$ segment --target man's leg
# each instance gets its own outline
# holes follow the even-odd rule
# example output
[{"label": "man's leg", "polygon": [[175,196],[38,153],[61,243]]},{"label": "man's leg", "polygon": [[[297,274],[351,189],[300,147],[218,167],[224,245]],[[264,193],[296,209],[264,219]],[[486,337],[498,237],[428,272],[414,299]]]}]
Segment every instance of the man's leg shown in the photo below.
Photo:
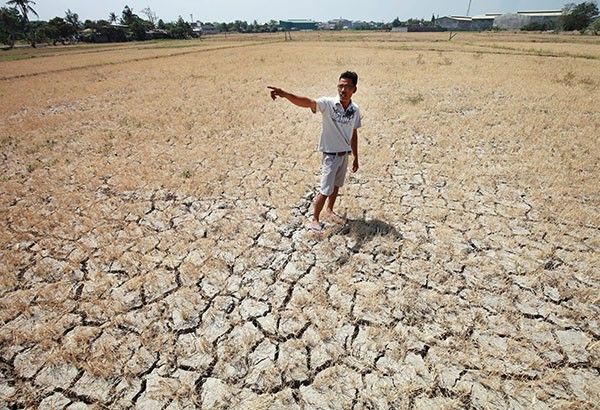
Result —
[{"label": "man's leg", "polygon": [[326,218],[335,223],[340,224],[344,222],[344,218],[334,213],[334,207],[340,188],[344,183],[347,167],[348,160],[348,156],[346,154],[338,164],[335,175],[334,183],[334,187],[331,194],[328,198],[327,204],[327,208],[324,213],[325,213]]},{"label": "man's leg", "polygon": [[314,201],[314,208],[313,217],[311,223],[311,229],[319,230],[321,229],[320,218],[321,212],[329,195],[325,195],[324,193],[329,193],[333,190],[335,175],[334,163],[335,157],[327,155],[323,155],[321,163],[321,182],[319,191]]},{"label": "man's leg", "polygon": [[319,192],[316,197],[314,203],[314,210],[312,224],[315,228],[320,228],[320,215],[323,208],[325,204],[327,198],[328,197]]},{"label": "man's leg", "polygon": [[340,187],[336,186],[331,194],[328,198],[327,203],[327,208],[323,212],[323,217],[329,221],[338,224],[343,224],[345,221],[345,215],[341,216],[335,213],[333,209]]},{"label": "man's leg", "polygon": [[327,202],[327,212],[332,213],[333,213],[333,211],[334,205],[338,195],[339,189],[341,187],[335,186],[331,195],[328,197]]}]

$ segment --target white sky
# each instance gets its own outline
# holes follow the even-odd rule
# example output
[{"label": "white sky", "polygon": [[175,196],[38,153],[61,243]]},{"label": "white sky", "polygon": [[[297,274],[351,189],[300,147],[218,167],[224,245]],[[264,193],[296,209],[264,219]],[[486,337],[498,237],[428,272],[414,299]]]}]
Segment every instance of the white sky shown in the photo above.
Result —
[{"label": "white sky", "polygon": [[[165,22],[176,20],[180,14],[188,22],[192,13],[194,20],[209,21],[225,21],[244,20],[250,22],[256,20],[261,23],[271,20],[302,18],[324,21],[340,17],[352,20],[369,20],[389,22],[398,16],[402,21],[411,18],[421,18],[430,19],[432,14],[441,16],[448,15],[464,15],[467,11],[469,0],[413,0],[409,1],[395,0],[171,0],[167,1],[161,0],[37,0],[34,9],[38,12],[40,20],[48,20],[56,16],[64,17],[67,8],[79,15],[80,20],[90,20],[107,19],[110,12],[115,12],[119,17],[126,4],[142,17],[141,10],[149,6]],[[560,9],[568,2],[578,3],[584,0],[472,0],[470,16],[489,12],[512,12],[520,10],[537,10]]]}]

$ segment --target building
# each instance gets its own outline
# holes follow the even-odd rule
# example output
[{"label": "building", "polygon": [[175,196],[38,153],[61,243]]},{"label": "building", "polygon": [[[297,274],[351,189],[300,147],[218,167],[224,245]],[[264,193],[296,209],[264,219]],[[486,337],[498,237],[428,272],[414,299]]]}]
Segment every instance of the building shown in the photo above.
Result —
[{"label": "building", "polygon": [[444,29],[451,31],[468,31],[472,30],[472,18],[467,16],[444,16],[435,20],[435,26]]},{"label": "building", "polygon": [[453,31],[482,31],[496,28],[510,30],[518,30],[527,25],[533,23],[545,27],[551,28],[556,27],[562,13],[560,10],[551,10],[547,11],[519,11],[515,13],[509,13],[505,14],[497,13],[489,13],[479,16],[447,16],[435,19],[435,25],[446,30]]},{"label": "building", "polygon": [[289,20],[279,20],[279,27],[286,31],[309,30],[317,30],[317,22],[312,20],[298,19],[291,19]]},{"label": "building", "polygon": [[341,19],[337,19],[329,20],[327,23],[335,29],[349,29],[353,27],[353,22],[349,20],[340,18]]},{"label": "building", "polygon": [[191,22],[190,24],[192,31],[193,38],[194,37],[201,37],[203,33],[202,27],[202,23],[199,21],[195,21],[197,22]]},{"label": "building", "polygon": [[146,34],[146,40],[162,39],[166,39],[169,38],[169,33],[165,30],[159,29],[155,29],[153,30],[147,30],[145,34]]},{"label": "building", "polygon": [[519,30],[523,27],[529,25],[534,24],[551,29],[558,27],[563,12],[559,10],[548,10],[546,11],[519,11],[516,13],[509,13],[498,16],[494,22],[494,26],[500,29],[513,30]]},{"label": "building", "polygon": [[217,34],[219,31],[215,25],[211,23],[205,23],[201,25],[202,33],[203,35],[212,34]]},{"label": "building", "polygon": [[496,17],[501,15],[500,13],[489,13],[479,16],[447,16],[435,19],[435,26],[451,31],[482,31],[492,29]]},{"label": "building", "polygon": [[364,21],[353,21],[352,24],[352,28],[355,29],[366,29],[370,28],[370,24],[368,22]]},{"label": "building", "polygon": [[492,29],[496,17],[502,15],[499,13],[486,13],[485,15],[479,16],[473,16],[471,20],[471,30],[478,31],[483,31]]}]

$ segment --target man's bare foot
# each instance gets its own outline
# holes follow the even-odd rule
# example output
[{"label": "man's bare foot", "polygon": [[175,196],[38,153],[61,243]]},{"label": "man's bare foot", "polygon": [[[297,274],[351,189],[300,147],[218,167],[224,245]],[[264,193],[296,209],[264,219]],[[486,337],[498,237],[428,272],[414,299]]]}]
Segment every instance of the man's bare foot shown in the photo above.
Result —
[{"label": "man's bare foot", "polygon": [[322,217],[327,220],[333,223],[338,224],[344,224],[346,221],[346,214],[340,215],[333,211],[326,210],[322,212]]},{"label": "man's bare foot", "polygon": [[319,234],[322,233],[323,228],[320,222],[316,220],[313,219],[307,227],[310,230],[314,232]]}]

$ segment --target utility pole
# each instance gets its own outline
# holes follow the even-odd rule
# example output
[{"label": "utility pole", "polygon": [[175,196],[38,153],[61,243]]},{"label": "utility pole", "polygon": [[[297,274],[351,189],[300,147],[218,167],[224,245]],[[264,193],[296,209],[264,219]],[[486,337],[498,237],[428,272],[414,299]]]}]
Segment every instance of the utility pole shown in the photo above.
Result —
[{"label": "utility pole", "polygon": [[469,16],[470,12],[471,2],[473,0],[469,0],[469,2],[466,16]]}]

